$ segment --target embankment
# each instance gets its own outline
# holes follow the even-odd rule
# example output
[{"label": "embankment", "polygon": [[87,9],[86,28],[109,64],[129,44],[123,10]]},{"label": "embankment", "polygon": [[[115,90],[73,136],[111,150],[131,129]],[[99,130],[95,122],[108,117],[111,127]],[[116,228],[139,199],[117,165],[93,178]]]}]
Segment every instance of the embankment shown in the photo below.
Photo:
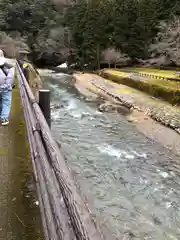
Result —
[{"label": "embankment", "polygon": [[131,110],[129,115],[126,116],[128,121],[132,122],[142,133],[151,138],[172,149],[177,149],[174,151],[180,153],[180,142],[179,138],[180,130],[180,111],[179,107],[174,107],[168,103],[164,101],[158,99],[154,99],[150,96],[137,90],[122,84],[118,84],[94,74],[73,74],[76,81],[75,86],[82,94],[87,95],[88,92],[88,97],[92,95],[92,97],[99,96],[113,103],[118,104],[125,106]]},{"label": "embankment", "polygon": [[[158,75],[148,74],[146,74],[142,72],[136,73],[131,69],[124,70],[120,71],[112,70],[105,69],[100,72],[100,75],[103,77],[120,84],[126,85],[133,88],[137,89],[150,95],[164,100],[170,103],[171,104],[180,106],[180,83],[177,78],[177,81],[170,81],[164,77],[160,77],[158,72]],[[152,76],[156,76],[156,78],[152,78]]]}]

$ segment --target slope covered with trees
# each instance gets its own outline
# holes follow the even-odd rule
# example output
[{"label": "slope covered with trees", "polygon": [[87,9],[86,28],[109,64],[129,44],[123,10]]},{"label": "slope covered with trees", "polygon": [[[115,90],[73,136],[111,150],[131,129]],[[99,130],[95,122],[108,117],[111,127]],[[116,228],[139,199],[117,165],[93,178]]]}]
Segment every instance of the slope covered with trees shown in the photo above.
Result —
[{"label": "slope covered with trees", "polygon": [[69,62],[78,61],[81,65],[88,64],[98,67],[103,59],[109,63],[117,63],[118,59],[122,62],[123,57],[127,62],[136,63],[139,59],[157,64],[180,64],[179,57],[177,54],[179,43],[180,1],[176,0],[77,0],[5,0],[1,0],[0,5],[0,44],[3,44],[4,35],[5,37],[15,42],[13,46],[18,49],[17,45],[27,44],[32,53],[32,58],[36,63],[47,64],[58,64],[68,59]]}]

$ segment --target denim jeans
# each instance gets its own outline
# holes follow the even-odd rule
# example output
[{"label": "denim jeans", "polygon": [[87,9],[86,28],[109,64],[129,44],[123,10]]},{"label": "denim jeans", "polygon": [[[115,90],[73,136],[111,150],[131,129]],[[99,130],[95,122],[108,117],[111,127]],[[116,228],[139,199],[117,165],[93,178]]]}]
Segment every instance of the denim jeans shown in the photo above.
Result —
[{"label": "denim jeans", "polygon": [[6,91],[0,91],[1,105],[1,109],[0,120],[5,120],[9,118],[9,116],[11,108],[12,92],[12,90],[8,90]]}]

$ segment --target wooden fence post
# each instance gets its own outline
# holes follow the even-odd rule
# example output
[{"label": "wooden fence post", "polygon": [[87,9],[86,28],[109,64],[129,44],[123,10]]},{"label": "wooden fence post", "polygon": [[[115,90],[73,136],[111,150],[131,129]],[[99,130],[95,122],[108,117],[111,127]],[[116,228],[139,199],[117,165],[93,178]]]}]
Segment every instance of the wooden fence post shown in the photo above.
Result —
[{"label": "wooden fence post", "polygon": [[39,105],[42,111],[47,122],[50,128],[51,126],[51,118],[50,103],[50,90],[42,89],[40,90],[39,91]]}]

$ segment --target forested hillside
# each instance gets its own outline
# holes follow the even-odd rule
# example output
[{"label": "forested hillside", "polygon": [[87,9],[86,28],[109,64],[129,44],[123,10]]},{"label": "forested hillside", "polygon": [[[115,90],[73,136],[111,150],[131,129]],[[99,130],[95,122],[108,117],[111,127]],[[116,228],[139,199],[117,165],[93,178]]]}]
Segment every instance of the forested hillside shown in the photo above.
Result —
[{"label": "forested hillside", "polygon": [[98,67],[100,62],[104,60],[109,63],[119,63],[124,64],[127,62],[132,64],[138,62],[161,65],[180,65],[180,56],[179,52],[180,38],[180,2],[177,0],[57,0],[53,1],[47,0],[1,0],[0,7],[0,44],[9,46],[6,50],[9,55],[16,54],[20,48],[28,47],[32,52],[31,57],[36,64],[55,65],[60,63],[68,59],[69,62],[78,62],[83,65],[88,64]]}]

